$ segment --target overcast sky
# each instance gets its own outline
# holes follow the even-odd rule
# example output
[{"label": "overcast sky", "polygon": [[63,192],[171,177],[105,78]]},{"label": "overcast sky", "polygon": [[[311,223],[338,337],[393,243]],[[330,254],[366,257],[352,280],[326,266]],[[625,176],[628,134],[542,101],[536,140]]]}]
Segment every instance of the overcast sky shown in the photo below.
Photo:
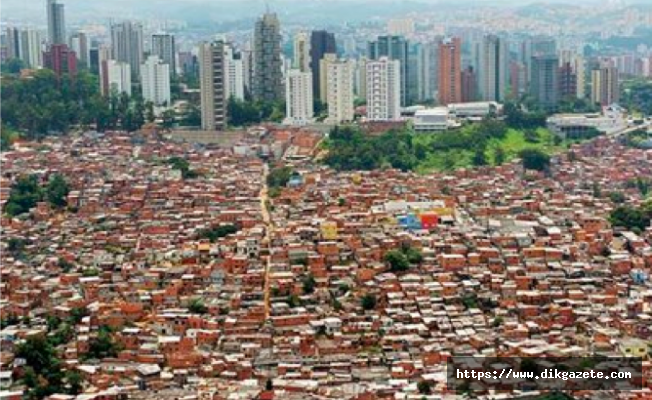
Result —
[{"label": "overcast sky", "polygon": [[[273,10],[285,15],[292,15],[303,12],[307,9],[314,11],[322,7],[331,12],[358,3],[374,4],[363,9],[373,15],[376,10],[394,9],[399,15],[401,11],[410,11],[424,7],[434,9],[442,4],[475,4],[487,6],[521,6],[534,3],[543,4],[558,4],[572,5],[596,3],[627,4],[637,3],[652,4],[652,0],[272,0],[268,1],[262,0],[59,0],[66,5],[67,22],[73,24],[81,19],[115,18],[156,19],[206,19],[209,14],[212,20],[232,20],[252,17],[264,11],[267,2]],[[0,15],[4,21],[25,20],[29,22],[45,23],[45,0],[0,0]]]}]

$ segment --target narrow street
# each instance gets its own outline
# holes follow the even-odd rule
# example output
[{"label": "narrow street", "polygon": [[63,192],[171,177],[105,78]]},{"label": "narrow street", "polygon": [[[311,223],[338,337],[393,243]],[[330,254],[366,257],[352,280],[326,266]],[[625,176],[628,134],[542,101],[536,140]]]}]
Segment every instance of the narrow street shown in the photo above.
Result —
[{"label": "narrow street", "polygon": [[268,192],[267,177],[269,173],[269,166],[265,162],[262,175],[262,185],[259,197],[260,199],[260,203],[263,220],[266,226],[265,229],[265,236],[262,245],[267,247],[267,256],[265,257],[264,288],[265,318],[267,321],[270,311],[270,281],[271,259],[271,254],[273,225],[269,211],[267,208]]}]

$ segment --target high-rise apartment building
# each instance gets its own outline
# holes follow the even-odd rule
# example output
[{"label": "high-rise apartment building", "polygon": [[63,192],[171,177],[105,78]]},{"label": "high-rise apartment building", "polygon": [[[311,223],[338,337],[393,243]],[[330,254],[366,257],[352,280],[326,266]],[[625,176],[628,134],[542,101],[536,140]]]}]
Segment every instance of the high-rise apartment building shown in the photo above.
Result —
[{"label": "high-rise apartment building", "polygon": [[244,72],[243,61],[240,54],[236,54],[236,53],[231,45],[225,45],[225,54],[224,56],[226,77],[225,86],[226,96],[227,100],[232,97],[239,100],[244,100],[245,87],[244,84]]},{"label": "high-rise apartment building", "polygon": [[559,68],[559,93],[560,99],[567,99],[576,98],[577,94],[577,76],[575,72],[572,63],[569,61],[565,61]]},{"label": "high-rise apartment building", "polygon": [[199,51],[200,89],[201,105],[202,129],[212,131],[225,129],[227,120],[227,103],[225,83],[226,77],[224,54],[224,42],[220,40],[212,43],[201,43]]},{"label": "high-rise apartment building", "polygon": [[293,69],[288,71],[286,78],[286,87],[285,91],[286,97],[286,118],[284,123],[297,126],[306,125],[312,121],[314,112],[313,105],[312,80],[312,72],[303,72],[297,69]]},{"label": "high-rise apartment building", "polygon": [[169,106],[171,101],[170,84],[170,66],[162,61],[157,55],[150,55],[141,67],[141,76],[142,94],[145,101],[150,101],[157,106]]},{"label": "high-rise apartment building", "polygon": [[353,85],[354,65],[352,61],[348,60],[339,60],[335,62],[329,63],[326,71],[327,77],[328,96],[327,100],[328,108],[328,115],[327,122],[334,124],[353,121],[354,117],[354,106]]},{"label": "high-rise apartment building", "polygon": [[310,71],[311,54],[310,53],[310,35],[306,32],[300,32],[296,34],[294,39],[293,54],[293,63],[292,65],[293,69],[297,69],[302,72],[306,72]]},{"label": "high-rise apartment building", "polygon": [[463,70],[461,74],[461,100],[463,103],[468,102],[473,102],[477,100],[477,81],[476,74],[472,66],[469,66]]},{"label": "high-rise apartment building", "polygon": [[64,5],[55,0],[47,0],[46,8],[48,31],[48,44],[67,44],[64,13]]},{"label": "high-rise apartment building", "polygon": [[485,101],[493,101],[502,102],[505,98],[507,83],[508,54],[505,40],[494,35],[486,35],[483,39],[480,51],[480,68],[478,72],[479,78],[479,87],[481,99]]},{"label": "high-rise apartment building", "polygon": [[591,99],[592,103],[606,106],[619,102],[619,76],[618,69],[611,65],[606,64],[597,69],[591,70]]},{"label": "high-rise apartment building", "polygon": [[109,96],[114,93],[117,94],[124,93],[131,95],[132,91],[131,82],[131,69],[129,64],[108,59],[103,59],[100,64],[100,90],[102,95]]},{"label": "high-rise apartment building", "polygon": [[320,61],[319,74],[320,75],[319,90],[320,95],[319,99],[322,103],[326,103],[328,100],[328,93],[327,74],[328,66],[332,63],[337,62],[337,55],[333,53],[326,53]]},{"label": "high-rise apartment building", "polygon": [[555,55],[542,55],[532,57],[532,72],[530,86],[530,93],[533,99],[543,108],[549,110],[555,109],[558,105],[560,84],[559,83],[559,58]]},{"label": "high-rise apartment building", "polygon": [[87,66],[89,65],[89,46],[88,39],[87,35],[83,32],[76,32],[71,36],[70,40],[70,44],[71,48],[75,51],[80,62]]},{"label": "high-rise apartment building", "polygon": [[445,105],[452,103],[458,103],[462,101],[461,66],[461,42],[460,38],[450,38],[441,42],[439,46],[439,65],[438,69],[439,81],[438,85],[439,103]]},{"label": "high-rise apartment building", "polygon": [[42,49],[43,37],[41,32],[32,28],[20,29],[11,27],[6,29],[5,34],[7,53],[7,58],[16,58],[22,60],[28,68],[39,68],[43,66],[43,53]]},{"label": "high-rise apartment building", "polygon": [[177,72],[176,52],[175,39],[174,35],[168,34],[161,33],[152,35],[151,50],[151,54],[159,57],[163,63],[169,65],[170,72],[171,76],[176,76]]},{"label": "high-rise apartment building", "polygon": [[423,101],[435,100],[437,97],[439,78],[438,68],[439,62],[439,41],[430,41],[432,42],[420,43],[416,47],[417,57],[417,61],[416,65],[417,73],[417,89],[416,100]]},{"label": "high-rise apartment building", "polygon": [[138,23],[134,23],[130,21],[127,21],[111,26],[112,52],[112,58],[119,61],[128,63],[131,67],[132,78],[140,77],[140,67],[143,61],[143,32],[142,25]]},{"label": "high-rise apartment building", "polygon": [[388,57],[380,57],[379,60],[367,61],[367,119],[373,121],[378,121],[399,120],[400,116],[401,78],[401,66],[399,60],[393,60]]},{"label": "high-rise apartment building", "polygon": [[399,61],[400,70],[400,102],[401,106],[407,106],[411,97],[409,90],[409,84],[408,80],[410,67],[408,58],[409,54],[409,44],[407,40],[401,36],[379,36],[376,41],[372,41],[368,43],[368,56],[370,60],[377,60],[382,57],[388,57],[389,59]]},{"label": "high-rise apartment building", "polygon": [[313,31],[312,30],[310,38],[310,66],[313,76],[313,94],[315,98],[322,98],[320,87],[322,80],[320,70],[320,62],[325,54],[337,54],[337,47],[334,34],[323,30]]},{"label": "high-rise apartment building", "polygon": [[282,71],[281,46],[280,24],[276,14],[270,13],[266,13],[257,21],[255,25],[253,45],[253,80],[252,84],[253,98],[257,100],[272,101],[284,99],[284,89]]},{"label": "high-rise apartment building", "polygon": [[362,99],[367,99],[367,69],[366,65],[368,61],[366,57],[363,56],[357,60],[353,61],[355,63],[354,80],[354,92],[356,96]]},{"label": "high-rise apartment building", "polygon": [[547,36],[536,36],[524,40],[521,46],[521,61],[525,67],[526,71],[525,82],[525,89],[530,91],[530,83],[532,79],[532,65],[533,57],[545,56],[550,55],[555,55],[557,52],[557,44],[554,38]]},{"label": "high-rise apartment building", "polygon": [[74,77],[77,73],[77,57],[74,51],[73,51],[65,44],[54,44],[49,46],[48,51],[44,53],[44,66],[54,71],[59,80],[65,73],[71,77]]}]

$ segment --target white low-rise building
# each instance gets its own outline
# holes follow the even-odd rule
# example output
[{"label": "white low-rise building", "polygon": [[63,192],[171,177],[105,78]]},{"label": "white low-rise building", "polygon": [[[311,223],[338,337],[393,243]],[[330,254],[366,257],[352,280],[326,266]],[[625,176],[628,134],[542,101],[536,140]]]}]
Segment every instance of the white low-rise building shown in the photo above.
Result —
[{"label": "white low-rise building", "polygon": [[597,113],[587,114],[557,114],[552,116],[547,119],[547,125],[548,129],[560,137],[571,139],[579,139],[594,134],[598,131],[605,134],[609,134],[617,132],[627,127],[627,122],[621,113],[610,112],[602,114]]},{"label": "white low-rise building", "polygon": [[414,119],[414,130],[417,132],[445,131],[451,127],[458,125],[454,119],[452,119],[447,107],[438,107],[434,108],[415,111]]},{"label": "white low-rise building", "polygon": [[501,115],[503,107],[499,102],[489,101],[485,102],[453,103],[448,105],[448,111],[458,119],[481,119],[492,114]]}]

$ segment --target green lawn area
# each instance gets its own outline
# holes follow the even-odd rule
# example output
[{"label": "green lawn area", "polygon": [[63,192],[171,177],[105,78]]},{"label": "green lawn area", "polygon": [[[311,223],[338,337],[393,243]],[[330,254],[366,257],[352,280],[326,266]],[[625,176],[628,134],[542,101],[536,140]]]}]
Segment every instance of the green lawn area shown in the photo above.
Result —
[{"label": "green lawn area", "polygon": [[[570,142],[555,142],[555,135],[545,128],[537,128],[537,141],[526,141],[525,131],[510,128],[503,139],[491,138],[484,154],[489,165],[496,165],[495,159],[496,149],[500,147],[504,152],[506,161],[518,157],[519,152],[527,148],[534,148],[542,150],[549,154],[559,152],[567,148]],[[448,150],[431,150],[425,159],[420,161],[416,169],[418,173],[426,173],[436,170],[444,171],[452,169],[473,167],[472,161],[474,154],[473,150],[456,148]],[[441,133],[426,133],[424,134],[414,134],[414,142],[424,144],[429,148],[440,139]],[[470,129],[469,126],[462,129]],[[450,133],[442,133],[445,135]]]}]

